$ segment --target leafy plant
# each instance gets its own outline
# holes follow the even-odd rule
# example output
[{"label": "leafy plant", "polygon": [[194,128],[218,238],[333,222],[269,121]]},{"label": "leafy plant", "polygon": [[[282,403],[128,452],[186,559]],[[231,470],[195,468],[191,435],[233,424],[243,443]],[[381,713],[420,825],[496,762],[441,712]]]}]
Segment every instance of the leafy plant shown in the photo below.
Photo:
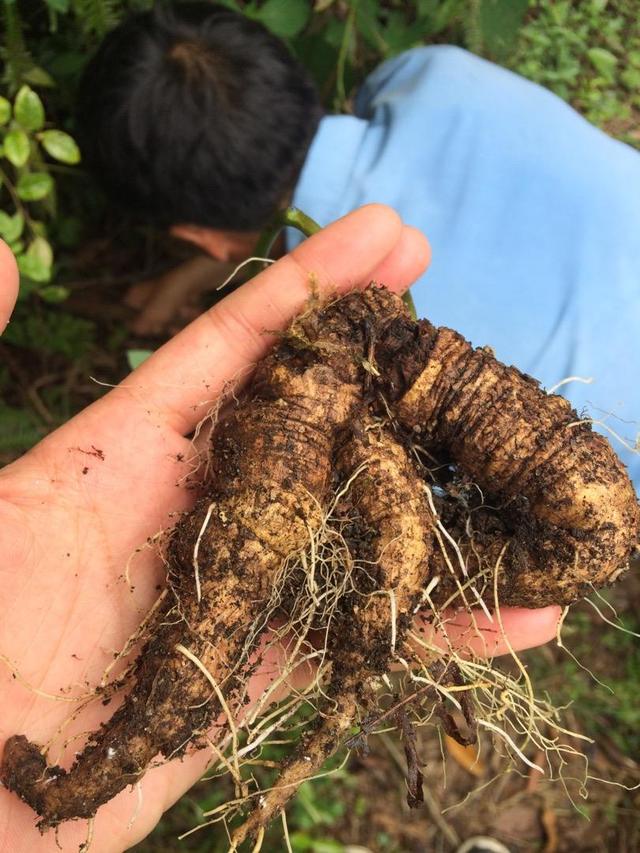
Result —
[{"label": "leafy plant", "polygon": [[223,0],[223,4],[261,22],[275,34],[286,40],[294,53],[300,57],[314,75],[327,104],[337,110],[349,110],[349,97],[367,72],[380,62],[418,45],[445,38],[496,59],[503,58],[513,49],[529,0],[418,0],[408,3],[398,0],[382,3],[377,0],[254,0]]},{"label": "leafy plant", "polygon": [[78,362],[85,359],[94,343],[95,335],[95,324],[88,320],[59,309],[42,308],[41,310],[33,310],[29,303],[17,307],[16,322],[11,322],[3,336],[3,341],[26,349],[35,349],[41,354],[62,356],[68,360]]},{"label": "leafy plant", "polygon": [[39,94],[27,84],[22,84],[12,101],[0,96],[0,150],[1,154],[0,175],[4,209],[0,211],[0,236],[7,242],[17,258],[18,266],[23,278],[23,296],[35,290],[44,300],[55,302],[65,298],[66,292],[63,288],[50,286],[53,263],[53,249],[47,237],[47,222],[56,217],[55,187],[50,160],[69,165],[76,165],[80,159],[79,149],[72,137],[63,131],[47,126],[44,106]]},{"label": "leafy plant", "polygon": [[551,89],[564,99],[569,101],[593,123],[604,127],[630,144],[640,147],[640,136],[637,131],[640,123],[640,20],[637,3],[632,0],[588,0],[584,2],[532,0],[528,23],[521,29],[518,47],[508,62],[512,68],[527,77]]}]

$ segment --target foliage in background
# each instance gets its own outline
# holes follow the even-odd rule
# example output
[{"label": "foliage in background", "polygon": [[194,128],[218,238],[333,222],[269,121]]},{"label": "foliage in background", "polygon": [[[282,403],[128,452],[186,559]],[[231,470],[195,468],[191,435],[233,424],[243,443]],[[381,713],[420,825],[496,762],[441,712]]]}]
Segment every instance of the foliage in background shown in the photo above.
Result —
[{"label": "foliage in background", "polygon": [[517,47],[509,61],[510,66],[525,76],[549,88],[571,103],[594,124],[605,127],[628,143],[640,148],[640,11],[637,0],[588,0],[581,2],[534,0],[531,4],[530,20],[520,31]]},{"label": "foliage in background", "polygon": [[34,290],[46,301],[61,301],[66,295],[64,288],[49,284],[52,276],[53,250],[48,240],[47,220],[55,219],[56,211],[54,179],[52,175],[56,163],[74,165],[80,162],[80,152],[71,135],[48,125],[41,97],[25,82],[17,92],[12,102],[0,95],[0,184],[6,191],[7,200],[0,211],[0,235],[8,244],[16,256],[23,281],[22,297]]},{"label": "foliage in background", "polygon": [[[350,94],[368,72],[381,61],[417,45],[437,41],[453,42],[506,65],[550,88],[571,102],[597,124],[613,123],[613,129],[637,143],[627,126],[640,110],[640,27],[636,0],[414,0],[218,0],[223,4],[259,21],[288,42],[292,50],[308,65],[329,108],[348,111]],[[66,196],[97,195],[93,187],[68,168],[79,162],[79,151],[72,137],[74,91],[84,63],[101,38],[128,13],[150,8],[153,0],[2,0],[2,18],[6,35],[2,52],[4,68],[0,92],[0,233],[18,255],[27,293],[34,291],[49,301],[65,299],[64,270],[54,268],[54,256],[77,243],[82,226]]]},{"label": "foliage in background", "polygon": [[[584,609],[574,612],[563,633],[563,640],[576,658],[565,656],[550,670],[541,657],[529,654],[529,671],[536,685],[543,681],[546,690],[550,692],[557,707],[573,706],[579,715],[583,732],[595,740],[605,736],[613,741],[618,749],[632,757],[640,756],[640,706],[638,702],[638,686],[640,682],[640,645],[638,641],[640,621],[632,610],[615,620],[623,630],[605,631],[603,625],[597,626],[601,630],[598,641],[602,646],[600,653],[609,663],[607,670],[595,670],[592,674],[586,667],[594,666],[593,629],[597,621]],[[611,618],[616,618],[601,601],[596,598],[597,605]],[[594,676],[601,680],[600,684],[596,683]]]},{"label": "foliage in background", "polygon": [[[84,61],[106,33],[128,13],[151,8],[153,0],[47,0],[26,4],[4,0],[3,15],[6,37],[2,53],[5,64],[2,86],[9,96],[17,95],[13,106],[4,96],[0,102],[0,126],[6,126],[3,155],[9,166],[11,180],[5,180],[2,208],[12,221],[1,219],[3,236],[21,252],[23,247],[17,242],[25,230],[32,241],[46,228],[45,220],[55,221],[58,214],[55,198],[56,165],[43,158],[43,150],[51,158],[69,166],[79,163],[79,150],[70,135],[46,122],[43,101],[66,124],[73,125],[72,107],[75,89]],[[506,59],[513,47],[529,0],[418,0],[414,2],[367,0],[218,0],[222,4],[259,21],[284,40],[309,65],[328,105],[337,110],[347,110],[350,92],[376,63],[422,43],[444,38],[496,59]],[[51,276],[51,266],[44,250],[36,248],[24,263],[24,274],[39,283]],[[35,209],[40,218],[30,215],[29,204],[41,202]]]},{"label": "foliage in background", "polygon": [[[381,61],[422,43],[448,41],[502,63],[551,88],[574,105],[596,124],[604,124],[627,141],[640,146],[636,130],[640,113],[640,25],[637,0],[358,0],[218,0],[223,4],[259,21],[284,40],[309,67],[329,108],[339,111],[349,110],[349,97],[366,74]],[[5,66],[0,85],[0,235],[11,245],[19,259],[25,297],[32,293],[50,302],[65,300],[68,268],[55,260],[77,246],[83,234],[83,221],[101,212],[100,195],[77,167],[79,152],[73,138],[73,106],[78,78],[88,57],[104,35],[128,13],[151,8],[151,0],[0,0],[5,39],[0,53]]]}]

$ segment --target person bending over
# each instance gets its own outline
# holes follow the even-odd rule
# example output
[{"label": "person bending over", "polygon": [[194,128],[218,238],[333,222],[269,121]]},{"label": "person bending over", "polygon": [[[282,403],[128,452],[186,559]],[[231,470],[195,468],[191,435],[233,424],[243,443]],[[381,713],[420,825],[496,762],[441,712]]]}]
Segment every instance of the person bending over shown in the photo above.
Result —
[{"label": "person bending over", "polygon": [[[306,73],[281,42],[258,23],[210,3],[180,3],[133,16],[109,34],[86,70],[79,103],[81,139],[87,160],[113,199],[145,219],[200,247],[208,256],[232,264],[252,254],[258,234],[279,207],[292,203],[324,225],[367,202],[384,202],[430,237],[433,249],[432,270],[412,288],[419,315],[461,331],[474,345],[491,345],[500,359],[538,377],[548,389],[558,386],[577,409],[626,440],[615,445],[639,486],[640,460],[633,448],[640,426],[640,383],[630,377],[640,364],[640,154],[594,128],[551,92],[459,48],[441,45],[415,48],[382,64],[363,82],[349,115],[323,115],[317,94]],[[208,280],[212,266],[198,257],[195,279]],[[281,249],[294,247],[299,238],[288,233]]]}]

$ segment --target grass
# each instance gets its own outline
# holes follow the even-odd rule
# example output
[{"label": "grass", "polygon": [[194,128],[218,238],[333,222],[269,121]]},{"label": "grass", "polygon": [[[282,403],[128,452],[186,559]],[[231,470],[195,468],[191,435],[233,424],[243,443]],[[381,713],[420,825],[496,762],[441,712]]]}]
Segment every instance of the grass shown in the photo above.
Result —
[{"label": "grass", "polygon": [[[339,853],[345,849],[343,844],[331,838],[332,828],[344,818],[346,807],[345,794],[354,789],[357,783],[342,766],[344,758],[344,754],[332,758],[329,768],[339,768],[329,776],[303,784],[287,812],[290,844],[294,853]],[[178,843],[179,835],[206,821],[206,813],[221,805],[233,796],[233,787],[226,777],[215,782],[201,782],[180,800],[145,841],[135,847],[136,853],[172,853],[178,849],[191,853],[228,853],[227,835],[219,824],[189,835]],[[283,850],[283,831],[281,823],[277,823],[267,832],[262,850],[266,853]],[[265,764],[281,761],[285,754],[284,748],[270,745],[261,752],[260,759]],[[276,770],[256,766],[255,773],[262,787],[267,787],[276,778]]]},{"label": "grass", "polygon": [[[595,615],[583,606],[573,613],[563,632],[563,640],[577,659],[564,655],[553,655],[553,662],[539,654],[529,654],[529,669],[538,689],[544,689],[551,695],[556,705],[571,707],[581,723],[581,731],[598,741],[605,737],[610,739],[621,752],[632,757],[640,755],[640,705],[638,701],[638,686],[640,682],[640,644],[636,636],[604,626]],[[621,616],[620,623],[627,631],[638,633],[640,629],[640,619],[634,614]],[[602,683],[596,683],[586,666]],[[599,647],[593,646],[596,637]]]},{"label": "grass", "polygon": [[581,2],[537,0],[531,4],[528,21],[521,30],[516,48],[508,62],[509,66],[524,76],[547,87],[569,102],[590,121],[626,142],[640,148],[640,16],[636,0],[588,0]]}]

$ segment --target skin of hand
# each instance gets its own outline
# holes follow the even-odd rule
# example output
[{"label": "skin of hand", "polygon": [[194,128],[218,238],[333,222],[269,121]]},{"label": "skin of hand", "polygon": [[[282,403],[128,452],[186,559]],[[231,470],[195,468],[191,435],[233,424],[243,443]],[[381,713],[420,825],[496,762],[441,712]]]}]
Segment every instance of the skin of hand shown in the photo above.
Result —
[{"label": "skin of hand", "polygon": [[[263,331],[284,328],[308,298],[310,273],[321,289],[342,292],[378,279],[399,293],[421,274],[431,258],[426,239],[388,208],[370,204],[328,227],[212,308],[165,345],[119,385],[0,472],[0,751],[9,736],[22,732],[35,742],[46,745],[74,709],[74,699],[90,692],[157,596],[164,571],[152,548],[138,554],[132,569],[133,594],[121,577],[132,552],[193,502],[193,492],[177,485],[187,474],[193,449],[188,437],[228,384],[243,379],[276,339]],[[165,810],[204,773],[211,756],[204,750],[148,771],[136,789],[125,791],[97,811],[91,853],[123,851],[147,836]],[[76,851],[87,836],[87,821],[69,822],[58,829],[58,849],[54,831],[41,836],[35,827],[35,814],[12,793],[0,788],[0,849],[17,853]],[[503,611],[503,623],[515,650],[541,644],[554,636],[560,608]],[[47,759],[68,766],[84,735],[112,715],[118,699],[105,708],[96,700],[68,724]],[[10,254],[5,246],[0,247],[0,329],[4,329],[17,295],[17,272]],[[494,626],[479,614],[478,621],[487,638],[484,651],[501,654],[506,649]],[[267,660],[251,685],[252,695],[258,695],[278,664]],[[462,621],[451,628],[464,644],[468,625]],[[64,701],[44,697],[42,693],[63,697]]]}]

